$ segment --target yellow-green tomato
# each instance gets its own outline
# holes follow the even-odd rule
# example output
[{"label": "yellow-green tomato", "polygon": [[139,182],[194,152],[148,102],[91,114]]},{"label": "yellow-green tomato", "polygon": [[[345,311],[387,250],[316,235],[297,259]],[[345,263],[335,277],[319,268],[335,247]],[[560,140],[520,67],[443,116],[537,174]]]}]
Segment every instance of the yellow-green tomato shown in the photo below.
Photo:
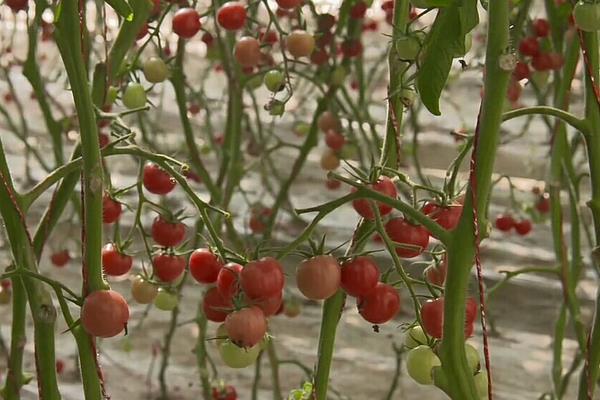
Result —
[{"label": "yellow-green tomato", "polygon": [[132,282],[131,292],[134,299],[137,303],[142,304],[148,304],[152,303],[158,294],[158,290],[157,286],[147,281],[140,276],[136,276]]},{"label": "yellow-green tomato", "polygon": [[406,333],[404,344],[407,348],[412,349],[417,347],[421,345],[428,345],[428,338],[422,327],[420,325],[416,325],[409,329]]},{"label": "yellow-green tomato", "polygon": [[124,105],[129,109],[134,109],[144,107],[146,104],[147,99],[146,97],[146,93],[143,86],[139,83],[130,83],[125,90],[123,94],[122,100]]},{"label": "yellow-green tomato", "polygon": [[218,346],[218,351],[224,363],[231,368],[245,368],[255,363],[256,360],[260,352],[260,345],[256,345],[253,347],[245,349],[238,346],[229,340],[227,340]]},{"label": "yellow-green tomato", "polygon": [[418,383],[424,385],[429,385],[433,384],[433,368],[437,366],[441,366],[441,361],[429,346],[421,345],[409,351],[407,358],[407,370],[409,375]]},{"label": "yellow-green tomato", "polygon": [[398,56],[401,60],[408,60],[412,61],[416,58],[420,51],[425,37],[425,33],[421,31],[416,31],[403,36],[399,38],[394,42],[396,51]]},{"label": "yellow-green tomato", "polygon": [[167,65],[161,58],[157,57],[151,57],[145,61],[143,65],[143,69],[144,75],[147,80],[152,83],[159,83],[164,81],[168,78],[169,70]]},{"label": "yellow-green tomato", "polygon": [[307,135],[310,129],[310,124],[303,122],[298,122],[294,127],[294,133],[298,136],[302,137]]},{"label": "yellow-green tomato", "polygon": [[281,91],[284,87],[284,79],[285,79],[284,75],[281,71],[277,70],[271,70],[266,72],[264,76],[263,81],[267,89],[272,92],[277,92]]},{"label": "yellow-green tomato", "polygon": [[178,298],[176,294],[167,291],[161,288],[159,290],[154,302],[155,307],[161,310],[166,311],[171,311],[177,307],[178,303]]},{"label": "yellow-green tomato", "polygon": [[465,350],[468,363],[471,368],[471,369],[474,374],[479,371],[480,367],[480,356],[478,350],[473,346],[468,343],[465,343]]}]

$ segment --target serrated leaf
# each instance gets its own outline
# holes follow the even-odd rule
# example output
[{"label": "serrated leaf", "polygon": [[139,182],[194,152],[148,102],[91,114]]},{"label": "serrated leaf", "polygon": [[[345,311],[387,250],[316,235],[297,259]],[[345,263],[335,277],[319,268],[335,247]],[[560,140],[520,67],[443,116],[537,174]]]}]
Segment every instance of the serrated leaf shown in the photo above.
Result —
[{"label": "serrated leaf", "polygon": [[433,115],[440,115],[439,100],[442,91],[445,85],[454,59],[457,55],[464,54],[465,50],[465,35],[471,31],[478,23],[477,0],[464,0],[445,9],[440,9],[426,40],[423,61],[417,79],[417,86],[422,102]]},{"label": "serrated leaf", "polygon": [[124,0],[106,0],[106,3],[117,12],[117,13],[128,21],[131,21],[133,18],[133,11],[129,4]]}]

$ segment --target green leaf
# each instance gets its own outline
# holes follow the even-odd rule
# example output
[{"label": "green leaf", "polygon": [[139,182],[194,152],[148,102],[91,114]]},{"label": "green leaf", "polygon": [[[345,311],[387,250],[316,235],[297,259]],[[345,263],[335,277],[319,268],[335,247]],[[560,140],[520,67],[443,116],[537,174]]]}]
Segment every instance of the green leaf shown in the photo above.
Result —
[{"label": "green leaf", "polygon": [[477,0],[464,0],[454,4],[449,8],[440,9],[427,38],[425,44],[423,61],[417,77],[417,86],[422,102],[433,115],[440,115],[439,100],[442,91],[445,85],[454,59],[456,55],[465,53],[465,36],[478,24]]},{"label": "green leaf", "polygon": [[106,3],[110,5],[117,13],[128,21],[131,21],[133,18],[133,11],[129,4],[124,0],[106,0]]}]

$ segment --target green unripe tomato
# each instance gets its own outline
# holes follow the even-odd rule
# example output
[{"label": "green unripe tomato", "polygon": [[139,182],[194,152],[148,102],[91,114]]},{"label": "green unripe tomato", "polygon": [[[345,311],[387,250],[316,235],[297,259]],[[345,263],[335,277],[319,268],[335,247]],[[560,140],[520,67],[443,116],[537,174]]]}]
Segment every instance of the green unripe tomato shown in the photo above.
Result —
[{"label": "green unripe tomato", "polygon": [[298,136],[302,137],[307,135],[310,130],[310,124],[303,122],[298,122],[294,127],[294,133]]},{"label": "green unripe tomato", "polygon": [[177,307],[178,303],[178,299],[177,295],[164,290],[165,289],[159,289],[157,296],[154,300],[154,306],[160,310],[167,311],[171,311]]},{"label": "green unripe tomato", "polygon": [[270,105],[269,112],[270,115],[275,116],[282,116],[285,111],[285,104],[277,100],[273,100]]},{"label": "green unripe tomato", "polygon": [[407,87],[402,89],[400,94],[401,98],[401,102],[407,107],[409,107],[413,104],[416,97],[416,92],[413,88],[409,87]]},{"label": "green unripe tomato", "polygon": [[118,90],[117,88],[113,86],[109,86],[106,96],[106,104],[108,105],[112,104],[116,101],[118,94]]},{"label": "green unripe tomato", "polygon": [[281,91],[284,87],[284,79],[285,79],[284,75],[281,71],[277,70],[271,70],[264,74],[263,80],[264,84],[269,91],[273,92],[277,92]]},{"label": "green unripe tomato", "polygon": [[255,363],[256,360],[260,352],[260,346],[256,345],[248,349],[241,348],[229,340],[227,340],[218,346],[219,353],[224,363],[231,368],[245,368]]},{"label": "green unripe tomato", "polygon": [[482,400],[483,399],[487,399],[488,397],[488,376],[486,371],[482,371],[475,375],[474,378],[475,384],[478,393]]},{"label": "green unripe tomato", "polygon": [[416,325],[407,331],[404,341],[404,344],[407,348],[412,349],[417,347],[421,345],[428,345],[428,337],[420,325]]},{"label": "green unripe tomato", "polygon": [[468,363],[468,364],[471,368],[471,369],[474,374],[478,372],[480,368],[480,356],[478,350],[473,346],[468,343],[465,343],[465,350]]},{"label": "green unripe tomato", "polygon": [[419,53],[426,35],[423,31],[416,31],[403,36],[399,38],[395,41],[395,47],[398,57],[402,60],[415,60]]},{"label": "green unripe tomato", "polygon": [[254,75],[249,78],[246,82],[245,86],[250,90],[254,90],[261,86],[263,83],[263,78],[259,75]]},{"label": "green unripe tomato", "polygon": [[333,71],[331,77],[331,84],[334,86],[342,86],[344,83],[346,79],[347,75],[347,73],[344,67],[340,65],[338,65]]},{"label": "green unripe tomato", "polygon": [[138,83],[130,83],[125,90],[123,94],[122,100],[124,105],[129,109],[134,109],[144,107],[146,104],[147,99],[146,97],[146,93],[143,86]]},{"label": "green unripe tomato", "polygon": [[228,340],[228,336],[226,328],[224,323],[223,323],[218,326],[218,327],[215,334],[215,342],[217,346],[221,345],[223,343]]},{"label": "green unripe tomato", "polygon": [[156,57],[152,57],[144,62],[143,69],[144,75],[148,82],[155,83],[159,83],[165,81],[168,77],[169,73],[169,69],[167,65],[161,58]]},{"label": "green unripe tomato", "polygon": [[588,3],[583,1],[579,1],[575,6],[573,10],[573,16],[577,27],[583,31],[590,32],[594,32],[600,30],[600,4],[594,3]]},{"label": "green unripe tomato", "polygon": [[429,385],[433,384],[433,368],[441,365],[441,361],[429,346],[421,345],[409,351],[407,358],[407,370],[409,375],[418,383],[425,385]]}]

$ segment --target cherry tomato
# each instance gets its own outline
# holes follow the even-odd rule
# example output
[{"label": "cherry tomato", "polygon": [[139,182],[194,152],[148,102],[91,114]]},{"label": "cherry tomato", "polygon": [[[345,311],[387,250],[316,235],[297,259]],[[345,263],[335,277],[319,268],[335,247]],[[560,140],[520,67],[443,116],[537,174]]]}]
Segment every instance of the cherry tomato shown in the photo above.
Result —
[{"label": "cherry tomato", "polygon": [[408,349],[412,349],[417,347],[421,345],[427,345],[429,342],[429,337],[425,333],[423,329],[420,325],[416,325],[409,329],[405,336],[404,344]]},{"label": "cherry tomato", "polygon": [[272,214],[272,209],[264,207],[259,207],[252,210],[251,215],[249,222],[249,227],[252,232],[256,234],[259,234],[265,231],[267,222]]},{"label": "cherry tomato", "polygon": [[425,273],[426,279],[431,283],[439,286],[443,286],[446,278],[447,272],[447,260],[445,256],[443,260],[439,265],[432,265],[426,268]]},{"label": "cherry tomato", "polygon": [[258,300],[251,300],[247,302],[261,309],[266,318],[277,314],[280,310],[283,304],[283,290],[277,294],[273,296],[264,299]]},{"label": "cherry tomato", "polygon": [[325,111],[319,116],[317,124],[320,130],[325,133],[329,132],[330,130],[337,131],[341,130],[341,125],[339,120],[335,114],[330,111]]},{"label": "cherry tomato", "polygon": [[245,24],[247,16],[246,9],[244,5],[240,2],[234,1],[229,1],[222,5],[219,9],[217,13],[217,20],[220,26],[227,30],[233,31],[241,29]]},{"label": "cherry tomato", "polygon": [[313,51],[315,47],[315,40],[313,36],[307,32],[302,30],[296,30],[291,32],[286,39],[286,47],[288,52],[295,58],[308,57]]},{"label": "cherry tomato", "polygon": [[203,248],[195,250],[191,255],[189,261],[189,269],[193,278],[200,283],[212,283],[216,282],[223,264],[219,257],[214,254],[210,249]]},{"label": "cherry tomato", "polygon": [[230,299],[223,298],[215,286],[207,290],[203,299],[203,311],[206,317],[209,321],[218,322],[222,322],[226,320],[227,315],[231,312],[233,305]]},{"label": "cherry tomato", "polygon": [[220,387],[213,387],[212,392],[212,400],[238,400],[237,393],[234,387],[230,385],[226,385],[228,386]]},{"label": "cherry tomato", "polygon": [[184,257],[165,253],[155,255],[152,259],[154,273],[161,281],[169,283],[175,281],[183,274],[186,265],[186,261]]},{"label": "cherry tomato", "polygon": [[514,80],[512,80],[509,84],[507,91],[507,99],[512,103],[517,103],[520,98],[522,91],[522,87],[518,81]]},{"label": "cherry tomato", "polygon": [[343,147],[346,141],[344,136],[340,133],[334,130],[329,130],[326,134],[325,138],[325,142],[327,146],[331,149],[335,151],[340,151]]},{"label": "cherry tomato", "polygon": [[335,25],[336,24],[336,20],[335,16],[329,13],[322,13],[324,14],[319,14],[317,18],[317,22],[318,30],[322,32],[328,31],[332,29]]},{"label": "cherry tomato", "polygon": [[126,300],[118,292],[111,290],[99,290],[90,293],[85,298],[81,311],[81,322],[86,332],[92,336],[106,338],[113,337],[119,334],[126,328],[129,317],[129,309]]},{"label": "cherry tomato", "polygon": [[459,222],[460,218],[462,214],[463,207],[460,203],[446,207],[440,207],[433,216],[437,223],[445,229],[447,230],[451,230],[455,229]]},{"label": "cherry tomato", "polygon": [[352,6],[350,10],[350,14],[351,18],[356,19],[363,19],[365,15],[368,8],[367,4],[363,1],[359,0]]},{"label": "cherry tomato", "polygon": [[286,317],[290,318],[294,318],[298,316],[301,312],[302,310],[302,304],[298,301],[294,299],[289,299],[284,302],[283,312]]},{"label": "cherry tomato", "polygon": [[59,359],[57,359],[55,363],[56,374],[61,375],[64,371],[65,367],[65,363],[63,360]]},{"label": "cherry tomato", "polygon": [[552,69],[553,65],[553,61],[552,56],[548,53],[540,53],[538,54],[532,58],[532,62],[531,63],[533,68],[538,71],[546,71]]},{"label": "cherry tomato", "polygon": [[165,311],[171,311],[175,309],[178,305],[179,301],[177,294],[168,291],[164,289],[160,288],[157,294],[154,299],[154,306],[160,310]]},{"label": "cherry tomato", "polygon": [[131,292],[134,299],[137,303],[142,304],[149,304],[153,302],[156,297],[158,292],[158,288],[153,284],[147,281],[141,276],[136,276],[132,282]]},{"label": "cherry tomato", "polygon": [[240,276],[243,267],[239,264],[235,263],[227,263],[220,269],[217,278],[217,289],[222,296],[227,299],[231,299],[239,292],[240,288]]},{"label": "cherry tomato", "polygon": [[262,340],[266,333],[267,327],[267,322],[262,310],[255,306],[253,306],[229,313],[225,320],[225,329],[230,340],[238,346],[246,348],[255,346]]},{"label": "cherry tomato", "polygon": [[243,348],[236,345],[230,340],[226,340],[217,347],[222,360],[228,367],[237,369],[241,368],[245,368],[255,363],[261,350],[259,345],[246,349]]},{"label": "cherry tomato", "polygon": [[186,225],[180,222],[171,222],[160,215],[154,219],[151,230],[153,240],[158,244],[165,247],[174,247],[182,243],[185,237],[186,231]]},{"label": "cherry tomato", "polygon": [[157,165],[152,163],[149,163],[144,166],[143,175],[143,186],[150,192],[156,194],[163,195],[167,194],[173,190],[176,184],[175,180],[165,171]]},{"label": "cherry tomato", "polygon": [[[397,195],[397,190],[393,181],[389,177],[381,176],[375,184],[370,185],[370,189],[376,191],[393,199],[396,199]],[[367,220],[374,220],[375,216],[375,213],[372,208],[370,199],[357,199],[352,202],[352,204],[357,213]],[[383,203],[375,201],[381,216],[384,216],[388,214],[392,211],[392,207]],[[354,188],[353,191],[358,190]]]},{"label": "cherry tomato", "polygon": [[424,227],[411,224],[403,218],[392,218],[385,226],[386,231],[391,240],[397,243],[396,252],[400,257],[407,258],[412,258],[417,256],[427,249],[429,242],[429,232]]},{"label": "cherry tomato", "polygon": [[389,285],[379,282],[368,294],[357,299],[357,305],[360,315],[367,321],[373,324],[382,324],[387,322],[394,318],[400,310],[400,297],[396,289]]},{"label": "cherry tomato", "polygon": [[520,53],[526,56],[535,56],[539,53],[540,49],[538,40],[534,37],[528,37],[523,39],[522,39],[520,43],[519,48]]},{"label": "cherry tomato", "polygon": [[271,257],[266,257],[259,260],[253,261],[247,264],[242,270],[240,277],[241,288],[248,297],[253,300],[260,300],[275,296],[283,289],[285,281],[281,264],[275,259]]},{"label": "cherry tomato", "polygon": [[327,255],[320,255],[303,261],[298,267],[296,273],[296,279],[298,288],[306,298],[313,300],[323,300],[328,298],[335,294],[340,286],[341,273],[339,264],[334,257]]},{"label": "cherry tomato", "polygon": [[28,7],[28,0],[5,0],[5,4],[14,12],[16,13],[22,10],[26,10]]},{"label": "cherry tomato", "polygon": [[68,250],[62,250],[51,255],[51,261],[54,266],[58,267],[62,267],[66,265],[71,259],[70,254]]},{"label": "cherry tomato", "polygon": [[174,33],[183,38],[188,39],[192,37],[197,34],[201,27],[200,16],[196,10],[192,8],[180,8],[174,15],[172,21],[172,29]]},{"label": "cherry tomato", "polygon": [[[427,334],[437,339],[442,338],[443,332],[444,306],[444,297],[426,301],[421,308],[421,317],[424,329]],[[473,323],[475,319],[477,310],[477,305],[474,299],[470,298],[466,300],[465,332],[465,336],[468,337],[472,335],[473,329]]]},{"label": "cherry tomato", "polygon": [[421,345],[409,351],[407,357],[406,363],[408,375],[418,383],[424,385],[433,385],[433,368],[441,366],[441,361],[429,346]]},{"label": "cherry tomato", "polygon": [[532,23],[532,27],[534,32],[537,37],[547,37],[549,34],[551,29],[550,24],[548,20],[541,18],[537,18],[539,19],[535,19]]},{"label": "cherry tomato", "polygon": [[302,5],[303,0],[276,0],[278,7],[286,10],[290,10],[298,7]]},{"label": "cherry tomato", "polygon": [[121,214],[122,208],[121,204],[112,198],[106,193],[103,197],[103,222],[106,224],[111,224],[117,221]]},{"label": "cherry tomato", "polygon": [[263,81],[267,89],[272,92],[277,92],[282,91],[284,87],[285,78],[282,72],[278,70],[270,70],[263,76]]},{"label": "cherry tomato", "polygon": [[260,43],[257,39],[248,36],[244,36],[239,39],[235,45],[234,52],[234,56],[238,63],[243,67],[254,67],[259,64],[260,60],[261,60]]},{"label": "cherry tomato", "polygon": [[555,52],[550,52],[552,53],[548,53],[548,58],[549,56],[551,67],[549,67],[553,70],[559,70],[563,67],[564,63],[564,58],[562,54]]},{"label": "cherry tomato", "polygon": [[581,1],[579,1],[573,9],[573,16],[575,23],[580,30],[588,32],[594,32],[600,29],[600,5],[596,3],[592,3]]},{"label": "cherry tomato", "polygon": [[536,209],[541,213],[544,214],[549,212],[550,210],[550,201],[549,194],[547,193],[543,193],[545,194],[540,195],[535,205]]},{"label": "cherry tomato", "polygon": [[325,183],[326,187],[330,190],[336,190],[340,188],[341,186],[341,181],[334,179],[327,179]]},{"label": "cherry tomato", "polygon": [[371,257],[363,256],[359,256],[349,261],[343,262],[341,270],[341,287],[345,290],[348,295],[355,297],[360,297],[365,296],[376,287],[379,280],[380,274],[379,269]]},{"label": "cherry tomato", "polygon": [[131,256],[121,253],[114,244],[108,242],[102,249],[102,263],[104,274],[111,276],[120,276],[125,274],[131,270],[133,259]]},{"label": "cherry tomato", "polygon": [[145,77],[148,82],[155,83],[159,83],[164,81],[168,78],[169,72],[168,66],[166,64],[161,58],[157,57],[151,57],[144,62],[143,67],[143,72]]},{"label": "cherry tomato", "polygon": [[532,225],[531,221],[527,219],[524,219],[514,224],[514,228],[517,233],[522,236],[524,236],[528,235],[531,231],[533,226]]},{"label": "cherry tomato", "polygon": [[122,101],[125,107],[129,109],[135,109],[144,107],[146,105],[147,101],[146,93],[144,87],[139,83],[128,83],[122,97]]},{"label": "cherry tomato", "polygon": [[515,223],[515,220],[511,217],[513,216],[508,215],[504,214],[506,215],[500,215],[496,218],[495,225],[497,229],[503,232],[507,232],[514,228]]},{"label": "cherry tomato", "polygon": [[340,160],[336,153],[332,149],[328,149],[323,152],[321,157],[320,164],[321,168],[327,171],[331,171],[337,169],[340,164]]},{"label": "cherry tomato", "polygon": [[513,75],[514,79],[518,81],[520,80],[527,79],[530,77],[530,73],[529,66],[525,63],[526,62],[518,61],[513,71]]},{"label": "cherry tomato", "polygon": [[363,51],[363,46],[360,40],[353,39],[351,40],[347,40],[341,43],[341,51],[344,58],[353,58],[357,57],[361,55]]}]

